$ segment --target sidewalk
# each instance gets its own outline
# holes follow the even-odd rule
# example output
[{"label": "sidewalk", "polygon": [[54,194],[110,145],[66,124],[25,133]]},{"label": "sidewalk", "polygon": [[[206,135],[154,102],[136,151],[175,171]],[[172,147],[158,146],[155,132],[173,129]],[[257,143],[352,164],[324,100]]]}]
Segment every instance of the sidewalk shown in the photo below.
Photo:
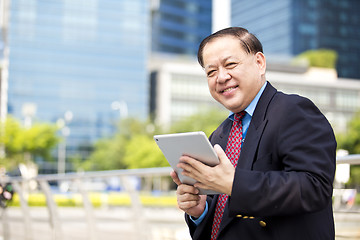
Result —
[{"label": "sidewalk", "polygon": [[[86,215],[83,208],[63,207],[59,209],[61,224],[61,228],[62,240],[139,240],[191,240],[181,211],[176,208],[144,208],[142,213],[143,219],[141,222],[134,221],[131,209],[126,207],[98,208],[94,209],[95,221],[95,229],[90,229],[86,221]],[[46,240],[56,240],[49,221],[49,214],[47,208],[43,207],[31,207],[31,231],[26,233],[21,208],[11,207],[7,213],[8,217],[7,221],[9,233],[9,240],[25,240],[29,239]],[[352,210],[348,212],[344,211],[339,212],[335,212],[336,240],[353,240],[360,239],[360,212]],[[0,225],[0,240],[4,240],[4,225]],[[95,232],[94,236],[91,232]]]},{"label": "sidewalk", "polygon": [[[142,239],[155,240],[189,240],[190,237],[181,211],[175,208],[146,208],[143,212],[144,220],[140,227],[133,221],[131,209],[124,207],[106,208],[95,209],[94,212],[96,218],[95,223],[96,227],[95,231],[97,236],[90,235],[91,232],[86,221],[85,213],[83,208],[59,208],[61,223],[61,229],[63,240],[104,240],[117,240],[121,239],[132,240]],[[54,234],[49,222],[49,215],[46,207],[31,207],[31,221],[32,234],[25,231],[21,209],[19,208],[10,208],[8,212],[9,240],[23,240],[30,239],[31,235],[38,240],[55,240]],[[4,226],[0,224],[0,240],[4,235]]]}]

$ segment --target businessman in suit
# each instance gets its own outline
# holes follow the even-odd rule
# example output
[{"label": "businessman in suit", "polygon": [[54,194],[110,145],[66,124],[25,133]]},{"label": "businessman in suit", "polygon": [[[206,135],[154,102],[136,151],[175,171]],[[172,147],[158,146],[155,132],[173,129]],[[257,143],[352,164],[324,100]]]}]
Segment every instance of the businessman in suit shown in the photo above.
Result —
[{"label": "businessman in suit", "polygon": [[[220,160],[219,166],[209,167],[188,156],[181,156],[178,166],[183,169],[183,174],[198,180],[194,187],[180,182],[175,172],[170,173],[174,181],[178,184],[177,193],[178,206],[185,212],[185,218],[193,239],[233,239],[252,240],[256,239],[293,240],[321,240],[334,239],[334,225],[332,207],[332,195],[336,153],[336,141],[331,126],[323,115],[311,101],[298,95],[288,95],[276,90],[265,78],[266,62],[260,41],[244,28],[234,27],[218,31],[204,39],[200,45],[198,53],[198,59],[206,74],[211,96],[231,112],[230,116],[213,132],[209,138]],[[210,189],[223,193],[218,195],[198,195],[198,188]]]}]

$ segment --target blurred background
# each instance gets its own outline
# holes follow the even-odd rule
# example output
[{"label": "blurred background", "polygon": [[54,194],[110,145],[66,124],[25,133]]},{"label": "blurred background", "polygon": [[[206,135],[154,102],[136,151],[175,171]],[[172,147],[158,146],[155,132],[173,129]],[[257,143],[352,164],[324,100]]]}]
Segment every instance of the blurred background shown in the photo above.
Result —
[{"label": "blurred background", "polygon": [[[168,176],[171,169],[152,138],[155,134],[190,131],[203,131],[208,135],[229,115],[209,94],[205,75],[196,60],[197,48],[202,39],[217,30],[231,26],[243,26],[256,35],[263,44],[268,66],[267,79],[281,91],[303,95],[311,99],[325,115],[333,126],[337,138],[339,159],[345,159],[338,166],[334,195],[334,209],[339,211],[336,217],[337,239],[359,239],[360,174],[360,125],[360,16],[358,12],[360,1],[352,0],[140,0],[0,0],[0,175],[1,213],[0,239],[32,239],[41,228],[45,239],[96,239],[102,236],[112,239],[110,235],[122,239],[190,239],[181,213],[176,207],[175,187]],[[145,234],[132,230],[143,225]]]}]

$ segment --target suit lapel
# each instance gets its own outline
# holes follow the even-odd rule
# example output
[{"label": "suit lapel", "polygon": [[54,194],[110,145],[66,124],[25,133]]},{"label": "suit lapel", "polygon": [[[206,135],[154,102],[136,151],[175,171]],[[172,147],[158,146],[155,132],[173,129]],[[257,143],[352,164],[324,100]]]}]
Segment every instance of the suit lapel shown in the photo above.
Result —
[{"label": "suit lapel", "polygon": [[249,134],[246,138],[242,148],[240,156],[238,162],[238,167],[242,169],[252,170],[252,165],[256,156],[257,152],[257,150],[263,130],[264,130],[267,123],[267,119],[261,123],[259,127],[255,128],[254,124],[250,124],[247,135],[248,134]]},{"label": "suit lapel", "polygon": [[[260,98],[255,110],[247,132],[245,140],[242,147],[240,156],[238,162],[237,168],[252,170],[252,165],[255,159],[257,153],[257,149],[263,132],[267,124],[266,113],[268,106],[271,100],[275,94],[277,90],[268,82],[266,87],[263,93]],[[228,204],[227,203],[224,210],[224,215],[220,226],[219,233],[235,218],[229,217]],[[227,141],[228,136],[231,128],[231,123],[230,126],[227,131],[228,131],[226,136],[225,146],[223,149],[225,149]]]},{"label": "suit lapel", "polygon": [[225,152],[225,150],[227,145],[228,137],[229,136],[232,125],[232,121],[231,120],[227,118],[219,127],[217,131],[220,133],[216,134],[215,134],[210,137],[210,142],[213,144],[211,145],[219,144]]},{"label": "suit lapel", "polygon": [[250,170],[252,169],[252,165],[255,159],[257,153],[257,149],[263,132],[266,126],[268,121],[266,117],[266,113],[270,102],[277,90],[268,82],[266,88],[261,96],[253,114],[246,136],[245,140],[243,144],[240,156],[238,162],[238,168]]}]

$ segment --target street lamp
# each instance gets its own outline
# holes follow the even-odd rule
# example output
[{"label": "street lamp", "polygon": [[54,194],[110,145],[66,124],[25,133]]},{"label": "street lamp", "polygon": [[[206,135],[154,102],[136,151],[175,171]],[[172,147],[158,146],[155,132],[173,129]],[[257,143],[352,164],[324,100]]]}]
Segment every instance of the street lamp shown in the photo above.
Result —
[{"label": "street lamp", "polygon": [[56,123],[63,137],[63,141],[59,142],[58,147],[58,174],[64,174],[66,170],[66,139],[70,134],[70,128],[66,124],[70,123],[73,117],[73,113],[70,111],[66,111],[63,118],[58,119]]},{"label": "street lamp", "polygon": [[118,110],[120,114],[120,118],[124,118],[123,119],[127,118],[128,114],[128,107],[126,102],[122,100],[123,101],[113,101],[111,104],[111,108],[114,110]]}]

